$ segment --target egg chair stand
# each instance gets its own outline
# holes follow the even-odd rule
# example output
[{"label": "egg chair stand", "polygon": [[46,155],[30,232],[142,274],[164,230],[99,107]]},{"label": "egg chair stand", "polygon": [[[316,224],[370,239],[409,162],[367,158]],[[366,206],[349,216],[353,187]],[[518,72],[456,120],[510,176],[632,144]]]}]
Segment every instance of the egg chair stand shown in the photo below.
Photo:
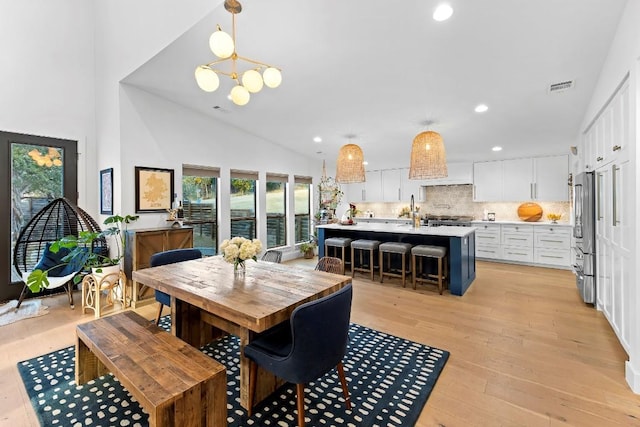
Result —
[{"label": "egg chair stand", "polygon": [[[71,235],[78,236],[81,231],[100,232],[101,228],[91,216],[65,198],[59,198],[52,201],[34,216],[22,229],[16,241],[13,253],[13,265],[24,281],[24,285],[19,298],[16,310],[31,291],[27,285],[27,279],[30,273],[43,261],[43,257],[50,254],[48,250],[49,245],[63,237]],[[49,284],[47,290],[62,287],[66,290],[71,308],[74,308],[73,295],[73,277],[81,271],[81,265],[76,269],[72,268],[62,269],[60,276],[48,276]],[[102,237],[95,241],[91,250],[96,253],[107,255],[108,251],[106,239]]]}]

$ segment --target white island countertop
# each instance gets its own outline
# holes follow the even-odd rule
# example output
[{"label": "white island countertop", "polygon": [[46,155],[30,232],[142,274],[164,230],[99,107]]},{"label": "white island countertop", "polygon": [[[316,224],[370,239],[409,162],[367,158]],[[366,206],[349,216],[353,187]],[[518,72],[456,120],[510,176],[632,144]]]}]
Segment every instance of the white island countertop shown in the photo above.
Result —
[{"label": "white island countertop", "polygon": [[450,226],[441,226],[437,227],[423,226],[416,228],[410,225],[400,224],[368,223],[357,223],[352,225],[330,224],[316,226],[320,228],[350,231],[377,232],[403,234],[409,234],[431,236],[456,237],[465,237],[475,232],[476,227]]}]

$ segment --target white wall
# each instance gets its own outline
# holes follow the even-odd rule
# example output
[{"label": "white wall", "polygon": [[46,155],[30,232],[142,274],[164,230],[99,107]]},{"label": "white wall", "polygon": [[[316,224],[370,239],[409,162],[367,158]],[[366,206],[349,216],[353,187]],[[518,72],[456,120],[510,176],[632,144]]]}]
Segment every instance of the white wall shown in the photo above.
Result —
[{"label": "white wall", "polygon": [[[187,2],[180,2],[169,0],[111,0],[107,1],[95,1],[96,99],[96,152],[98,169],[114,167],[114,212],[133,212],[128,206],[122,206],[123,196],[120,177],[123,170],[120,164],[123,153],[121,153],[120,106],[120,81],[172,42],[222,2],[222,0],[191,0]],[[91,179],[97,187],[98,170],[93,170]]]},{"label": "white wall", "polygon": [[[181,197],[182,164],[187,164],[220,168],[221,176],[220,186],[219,239],[228,238],[230,233],[230,220],[228,208],[230,202],[229,179],[231,169],[260,172],[259,180],[264,182],[266,173],[288,174],[291,182],[294,175],[314,176],[317,183],[321,172],[321,165],[318,160],[299,155],[258,137],[129,85],[121,85],[120,101],[122,192],[122,207],[124,213],[133,213],[135,208],[135,166],[143,166],[173,169],[175,173],[176,193]],[[142,215],[135,228],[166,226],[166,213],[149,213]],[[258,204],[258,224],[266,224],[266,197],[260,197]],[[259,227],[259,238],[266,242],[266,229]],[[288,235],[293,235],[291,226]],[[289,192],[292,199],[293,192]]]},{"label": "white wall", "polygon": [[[96,212],[97,197],[95,192],[87,192],[87,169],[95,169],[95,157],[92,152],[95,143],[94,122],[94,77],[93,2],[84,0],[47,1],[43,0],[25,0],[15,1],[3,0],[0,4],[0,96],[0,130],[67,139],[78,141],[79,161],[78,177],[79,205],[92,213]],[[95,188],[98,177],[93,177],[93,182],[88,188]]]},{"label": "white wall", "polygon": [[[604,65],[588,109],[583,121],[582,129],[586,128],[609,98],[626,74],[630,73],[631,115],[636,120],[632,120],[630,138],[632,143],[630,153],[635,182],[640,182],[637,167],[640,157],[637,148],[640,138],[638,131],[640,127],[640,24],[640,0],[629,0],[622,16],[620,24]],[[631,272],[629,283],[636,285],[630,291],[632,302],[629,306],[637,308],[626,315],[627,321],[634,325],[630,342],[631,349],[626,367],[626,379],[632,389],[635,393],[640,393],[640,284],[636,281],[640,276],[640,266],[636,262],[635,271]],[[633,217],[640,219],[640,186],[635,186],[635,194],[624,195],[628,199],[633,200],[634,210]],[[640,243],[640,229],[636,224],[634,233],[636,237],[635,241]],[[636,242],[636,254],[638,245]]]}]

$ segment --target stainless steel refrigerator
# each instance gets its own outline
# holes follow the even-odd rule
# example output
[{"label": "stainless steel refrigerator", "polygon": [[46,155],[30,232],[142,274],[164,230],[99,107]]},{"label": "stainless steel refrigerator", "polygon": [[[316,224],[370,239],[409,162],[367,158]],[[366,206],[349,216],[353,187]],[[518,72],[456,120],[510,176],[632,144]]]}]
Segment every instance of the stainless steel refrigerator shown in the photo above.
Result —
[{"label": "stainless steel refrigerator", "polygon": [[573,194],[574,198],[574,222],[573,235],[575,239],[575,245],[576,261],[573,267],[576,278],[577,287],[581,296],[585,303],[590,303],[595,305],[597,288],[596,277],[596,260],[595,197],[595,185],[594,172],[583,172],[576,175],[574,182]]}]

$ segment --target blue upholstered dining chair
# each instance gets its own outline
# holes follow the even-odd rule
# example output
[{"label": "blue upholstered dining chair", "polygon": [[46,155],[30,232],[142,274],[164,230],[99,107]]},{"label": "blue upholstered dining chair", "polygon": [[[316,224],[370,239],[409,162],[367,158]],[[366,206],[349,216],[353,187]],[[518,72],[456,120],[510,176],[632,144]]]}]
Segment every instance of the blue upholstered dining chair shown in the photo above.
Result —
[{"label": "blue upholstered dining chair", "polygon": [[[153,254],[150,259],[150,265],[153,267],[180,262],[201,258],[203,253],[198,249],[188,248],[186,249],[180,249],[170,250]],[[156,324],[158,324],[161,316],[164,305],[170,306],[170,295],[157,290],[155,292],[155,298],[158,303],[159,301],[159,307],[156,319]]]},{"label": "blue upholstered dining chair", "polygon": [[251,415],[256,386],[258,365],[286,381],[297,384],[298,426],[305,426],[304,409],[304,385],[310,381],[319,378],[336,366],[342,387],[347,409],[352,409],[342,362],[347,348],[353,285],[349,284],[340,290],[322,298],[301,305],[294,310],[289,321],[266,331],[244,347],[244,355],[251,360],[249,402],[249,415]]}]

